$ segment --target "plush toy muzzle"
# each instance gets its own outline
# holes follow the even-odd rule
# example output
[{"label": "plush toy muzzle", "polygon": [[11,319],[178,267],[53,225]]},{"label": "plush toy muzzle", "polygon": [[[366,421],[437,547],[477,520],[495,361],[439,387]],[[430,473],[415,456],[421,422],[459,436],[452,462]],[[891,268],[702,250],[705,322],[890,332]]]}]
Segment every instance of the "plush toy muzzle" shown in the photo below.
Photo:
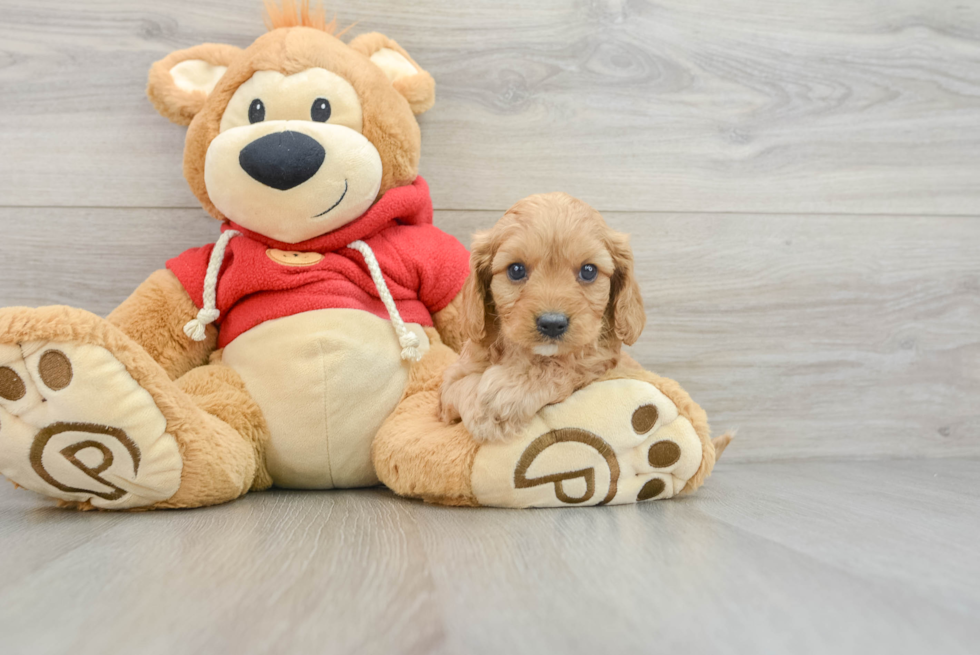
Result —
[{"label": "plush toy muzzle", "polygon": [[204,181],[211,200],[222,213],[238,225],[286,243],[297,243],[331,231],[361,216],[375,202],[382,180],[382,163],[378,151],[363,135],[346,126],[298,120],[279,120],[232,128],[220,133],[208,147],[205,163]]}]

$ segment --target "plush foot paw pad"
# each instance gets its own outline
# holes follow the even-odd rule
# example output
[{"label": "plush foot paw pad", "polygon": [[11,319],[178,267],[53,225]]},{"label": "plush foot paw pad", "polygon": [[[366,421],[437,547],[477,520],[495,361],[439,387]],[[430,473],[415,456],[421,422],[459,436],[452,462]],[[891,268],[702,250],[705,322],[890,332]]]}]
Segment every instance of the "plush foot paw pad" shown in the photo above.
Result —
[{"label": "plush foot paw pad", "polygon": [[521,438],[481,446],[475,458],[472,477],[472,490],[481,505],[512,507],[544,507],[615,504],[669,498],[679,493],[699,468],[702,457],[701,441],[690,422],[679,414],[675,405],[652,384],[636,380],[613,380],[591,384],[562,403],[542,409]]},{"label": "plush foot paw pad", "polygon": [[166,420],[148,392],[139,386],[119,361],[107,350],[98,346],[44,342],[31,342],[15,345],[0,345],[0,473],[19,485],[51,497],[68,501],[87,502],[98,508],[122,509],[146,506],[171,497],[179,488],[182,462],[175,439],[166,432]]}]

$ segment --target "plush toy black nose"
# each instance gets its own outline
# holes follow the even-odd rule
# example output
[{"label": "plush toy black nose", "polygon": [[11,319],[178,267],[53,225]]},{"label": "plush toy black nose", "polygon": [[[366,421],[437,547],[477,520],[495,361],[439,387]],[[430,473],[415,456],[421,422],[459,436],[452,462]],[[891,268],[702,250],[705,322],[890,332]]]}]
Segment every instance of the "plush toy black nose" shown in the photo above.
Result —
[{"label": "plush toy black nose", "polygon": [[555,313],[547,313],[538,317],[536,323],[538,332],[544,336],[551,338],[558,338],[567,331],[569,322],[568,318],[565,314]]},{"label": "plush toy black nose", "polygon": [[269,134],[254,141],[241,150],[239,159],[242,169],[257,181],[267,186],[280,190],[288,190],[301,184],[315,175],[325,159],[325,150],[316,140],[304,134],[292,130]]}]

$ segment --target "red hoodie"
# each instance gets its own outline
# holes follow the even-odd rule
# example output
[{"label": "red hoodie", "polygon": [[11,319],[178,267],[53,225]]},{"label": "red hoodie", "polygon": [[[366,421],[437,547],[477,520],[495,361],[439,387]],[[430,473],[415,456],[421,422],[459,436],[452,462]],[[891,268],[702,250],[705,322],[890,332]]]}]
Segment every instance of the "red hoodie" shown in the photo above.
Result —
[{"label": "red hoodie", "polygon": [[[468,252],[458,240],[432,225],[432,207],[427,183],[419,176],[413,184],[388,190],[362,217],[328,234],[296,244],[279,242],[230,223],[221,230],[233,229],[243,233],[229,241],[217,281],[218,347],[224,347],[246,331],[266,321],[317,309],[344,308],[362,309],[385,319],[389,318],[361,254],[345,246],[355,240],[367,242],[374,254],[404,322],[432,326],[431,315],[447,306],[459,292],[469,272]],[[188,250],[167,262],[198,308],[203,307],[203,287],[208,264],[214,244]],[[309,266],[291,266],[276,262],[269,253],[270,249],[322,254],[324,258]]]}]

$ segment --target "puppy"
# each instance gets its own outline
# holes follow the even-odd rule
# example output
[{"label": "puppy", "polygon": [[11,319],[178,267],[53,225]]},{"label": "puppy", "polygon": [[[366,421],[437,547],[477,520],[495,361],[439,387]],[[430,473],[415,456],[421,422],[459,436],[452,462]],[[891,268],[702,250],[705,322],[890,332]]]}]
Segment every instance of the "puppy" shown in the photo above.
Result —
[{"label": "puppy", "polygon": [[471,253],[471,272],[462,292],[460,316],[466,341],[458,361],[445,372],[441,394],[441,419],[447,422],[462,421],[474,438],[483,441],[507,439],[519,434],[542,407],[565,400],[572,392],[589,384],[618,363],[622,344],[634,344],[645,325],[645,314],[627,236],[609,229],[598,212],[585,203],[561,192],[531,196],[515,204],[491,230],[475,235]]}]

